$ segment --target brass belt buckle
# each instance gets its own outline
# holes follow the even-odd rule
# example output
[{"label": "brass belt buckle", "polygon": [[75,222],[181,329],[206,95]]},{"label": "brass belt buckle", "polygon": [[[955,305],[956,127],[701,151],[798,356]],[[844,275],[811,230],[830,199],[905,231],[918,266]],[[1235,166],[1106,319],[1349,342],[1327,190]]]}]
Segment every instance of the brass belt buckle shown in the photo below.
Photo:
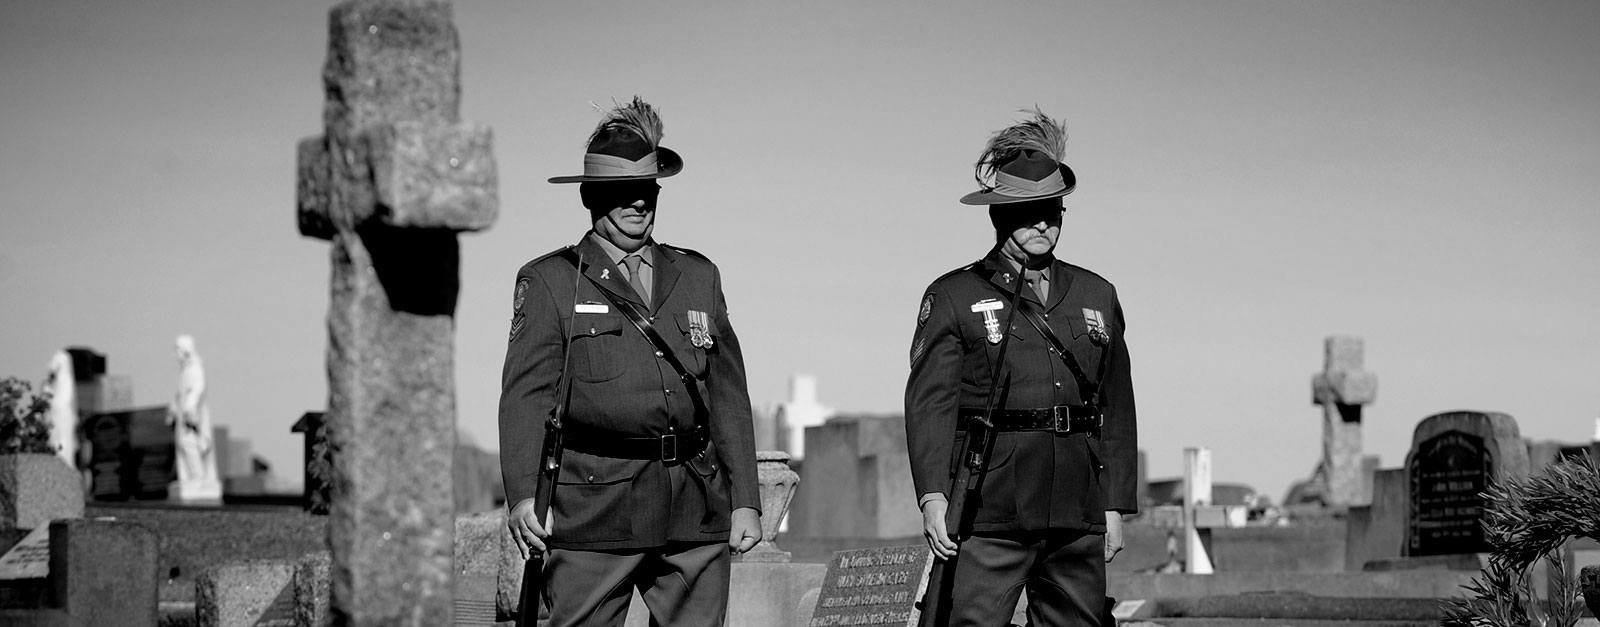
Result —
[{"label": "brass belt buckle", "polygon": [[661,456],[663,462],[668,463],[677,461],[678,457],[678,434],[670,433],[660,436]]},{"label": "brass belt buckle", "polygon": [[1053,425],[1053,431],[1057,434],[1068,434],[1072,432],[1071,415],[1071,408],[1062,406],[1053,406],[1051,410]]}]

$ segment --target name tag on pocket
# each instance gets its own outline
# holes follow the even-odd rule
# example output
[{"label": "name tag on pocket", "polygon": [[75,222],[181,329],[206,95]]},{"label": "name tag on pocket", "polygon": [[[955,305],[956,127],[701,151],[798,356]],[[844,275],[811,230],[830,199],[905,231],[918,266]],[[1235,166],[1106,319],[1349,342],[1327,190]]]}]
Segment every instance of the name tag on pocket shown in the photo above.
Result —
[{"label": "name tag on pocket", "polygon": [[604,314],[609,313],[609,308],[606,304],[590,303],[580,303],[575,305],[575,313],[582,314]]}]

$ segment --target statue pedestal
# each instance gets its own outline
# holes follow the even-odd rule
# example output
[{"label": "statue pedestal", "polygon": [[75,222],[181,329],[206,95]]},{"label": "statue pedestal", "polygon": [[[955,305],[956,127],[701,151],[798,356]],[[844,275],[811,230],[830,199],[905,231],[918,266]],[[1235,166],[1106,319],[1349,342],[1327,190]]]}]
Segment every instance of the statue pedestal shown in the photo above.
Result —
[{"label": "statue pedestal", "polygon": [[220,504],[222,500],[222,486],[215,482],[204,482],[187,484],[175,481],[168,485],[168,500],[186,503],[203,504]]}]

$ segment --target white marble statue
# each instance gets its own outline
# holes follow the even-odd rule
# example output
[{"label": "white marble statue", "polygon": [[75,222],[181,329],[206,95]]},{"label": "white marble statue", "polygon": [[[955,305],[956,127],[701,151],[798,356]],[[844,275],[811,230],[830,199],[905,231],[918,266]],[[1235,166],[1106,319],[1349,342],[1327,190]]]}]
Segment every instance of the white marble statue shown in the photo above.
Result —
[{"label": "white marble statue", "polygon": [[76,458],[79,444],[77,434],[78,418],[75,394],[76,386],[72,360],[66,351],[58,351],[51,358],[49,372],[45,387],[51,393],[49,412],[49,418],[51,423],[50,446],[70,465],[77,469]]},{"label": "white marble statue", "polygon": [[174,402],[168,412],[168,422],[174,427],[176,480],[169,490],[169,498],[185,501],[220,501],[222,490],[218,475],[216,453],[210,416],[206,401],[206,388],[202,362],[191,336],[183,335],[177,338],[176,347],[179,366],[179,388]]}]

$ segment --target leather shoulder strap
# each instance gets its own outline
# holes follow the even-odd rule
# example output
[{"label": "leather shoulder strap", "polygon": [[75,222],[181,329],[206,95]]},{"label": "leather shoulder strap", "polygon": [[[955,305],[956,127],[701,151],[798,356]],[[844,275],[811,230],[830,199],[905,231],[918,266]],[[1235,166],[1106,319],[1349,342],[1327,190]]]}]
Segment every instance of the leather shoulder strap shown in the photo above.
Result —
[{"label": "leather shoulder strap", "polygon": [[656,349],[674,370],[687,389],[695,410],[695,422],[698,427],[707,427],[709,409],[700,392],[693,376],[682,363],[673,350],[655,329],[648,317],[629,301],[620,299],[584,274],[575,254],[571,254],[569,249],[568,254],[562,254],[563,258],[570,262],[579,275],[583,276],[596,286],[601,294],[628,319],[633,325]]},{"label": "leather shoulder strap", "polygon": [[[1103,376],[1108,354],[1112,351],[1110,346],[1105,347],[1097,368],[1096,379],[1092,380],[1088,378],[1070,350],[1066,347],[1047,322],[1033,306],[1024,300],[1019,299],[1015,306],[1018,314],[1026,320],[1054,349],[1059,358],[1072,374],[1077,384],[1080,397],[1086,405],[1098,408],[1099,378]],[[982,278],[984,284],[994,287],[980,267],[976,265],[970,269]]]}]

